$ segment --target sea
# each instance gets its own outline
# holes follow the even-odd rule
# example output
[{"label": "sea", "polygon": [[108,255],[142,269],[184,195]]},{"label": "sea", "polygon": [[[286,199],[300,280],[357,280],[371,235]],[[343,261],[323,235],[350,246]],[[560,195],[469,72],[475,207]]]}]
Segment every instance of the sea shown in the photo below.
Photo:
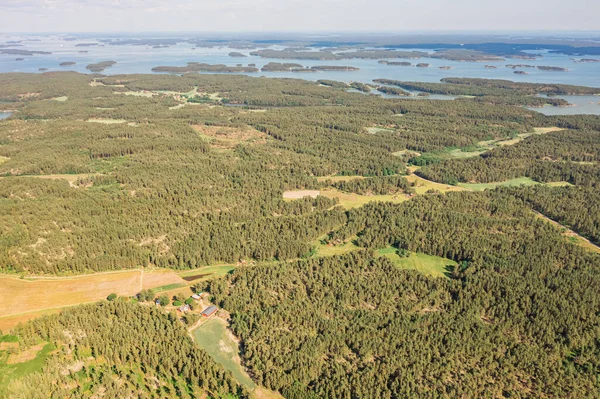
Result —
[{"label": "sea", "polygon": [[[406,60],[415,64],[422,61],[431,65],[427,68],[422,68],[379,64],[377,60],[357,59],[328,61],[320,60],[285,60],[264,58],[250,55],[251,50],[232,49],[226,46],[200,47],[188,42],[180,42],[167,47],[155,48],[149,45],[114,45],[102,43],[96,38],[87,37],[76,40],[67,40],[65,36],[0,36],[0,44],[7,48],[49,52],[53,54],[39,54],[27,56],[0,54],[0,72],[18,72],[39,73],[49,71],[75,71],[87,74],[86,65],[103,61],[117,61],[115,65],[101,72],[106,75],[140,73],[152,73],[152,68],[159,66],[185,66],[189,61],[211,64],[222,64],[230,66],[254,64],[259,68],[270,62],[296,62],[308,67],[320,65],[356,66],[358,71],[322,71],[310,73],[278,72],[244,73],[250,76],[263,76],[271,78],[295,78],[315,81],[323,79],[352,82],[372,83],[373,79],[384,78],[404,81],[437,82],[444,78],[451,77],[502,79],[520,82],[551,83],[600,87],[600,63],[577,63],[580,58],[600,58],[592,56],[572,56],[544,51],[531,52],[542,56],[533,60],[511,59],[493,62],[461,62],[430,58],[422,58],[418,60]],[[564,96],[574,106],[535,108],[540,112],[548,114],[600,114],[600,96]],[[518,68],[528,75],[516,75],[507,64],[524,64],[536,66],[554,66],[568,69],[568,71],[543,71],[536,68]],[[247,55],[247,57],[231,57],[227,54],[233,51]],[[60,67],[60,62],[76,62],[74,66]],[[429,99],[452,99],[453,97],[435,95]],[[421,51],[431,53],[432,50],[416,48],[403,51]],[[98,43],[98,45],[80,47],[79,43]],[[285,47],[274,45],[269,49],[281,49]],[[13,48],[10,42],[17,42]],[[393,61],[406,61],[401,58]],[[451,67],[446,70],[439,67]]]}]

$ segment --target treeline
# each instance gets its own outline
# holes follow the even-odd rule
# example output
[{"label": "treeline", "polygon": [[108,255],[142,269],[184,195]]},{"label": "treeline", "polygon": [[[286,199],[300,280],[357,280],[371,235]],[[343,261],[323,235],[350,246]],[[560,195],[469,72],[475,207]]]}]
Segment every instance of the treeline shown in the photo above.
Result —
[{"label": "treeline", "polygon": [[210,291],[220,305],[231,312],[232,328],[242,340],[243,360],[258,382],[289,397],[518,397],[523,395],[539,397],[593,397],[598,390],[599,354],[598,316],[600,275],[597,267],[600,257],[566,241],[552,224],[536,218],[521,201],[501,193],[460,193],[417,197],[401,204],[374,203],[348,211],[343,235],[346,239],[357,234],[356,244],[371,249],[393,245],[403,249],[446,257],[459,262],[458,267],[448,267],[449,280],[428,278],[416,272],[399,270],[384,258],[375,258],[366,250],[343,256],[238,269],[226,279],[212,281]]},{"label": "treeline", "polygon": [[10,398],[87,397],[192,398],[203,396],[215,398],[248,398],[248,392],[234,381],[232,376],[194,343],[175,314],[168,314],[154,307],[129,303],[118,299],[114,301],[80,306],[64,310],[58,315],[46,316],[16,327],[14,334],[19,337],[20,351],[42,342],[50,344],[59,349],[51,352],[41,371],[30,372],[13,381],[6,387]]}]

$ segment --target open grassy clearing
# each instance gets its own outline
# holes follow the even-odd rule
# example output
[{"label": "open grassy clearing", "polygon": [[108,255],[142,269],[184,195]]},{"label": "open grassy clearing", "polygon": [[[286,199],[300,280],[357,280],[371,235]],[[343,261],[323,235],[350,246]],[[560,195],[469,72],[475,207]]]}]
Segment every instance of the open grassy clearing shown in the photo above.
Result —
[{"label": "open grassy clearing", "polygon": [[[86,179],[95,176],[100,176],[103,174],[93,173],[83,173],[81,174],[61,174],[39,175],[27,175],[5,176],[0,176],[0,179],[5,178],[20,177],[35,178],[55,180],[64,180],[68,181],[70,186],[74,188],[80,187],[76,184],[79,179]],[[2,161],[0,158],[0,164]]]},{"label": "open grassy clearing", "polygon": [[252,144],[263,144],[267,142],[267,135],[250,127],[240,127],[236,128],[219,126],[195,125],[193,127],[198,133],[200,137],[209,141],[213,147],[220,148],[227,148],[231,149],[236,147],[239,143]]},{"label": "open grassy clearing", "polygon": [[66,96],[59,96],[61,97],[56,97],[51,99],[51,100],[60,102],[64,102],[68,100],[68,97]]},{"label": "open grassy clearing", "polygon": [[458,186],[467,189],[475,191],[482,191],[488,189],[493,189],[500,186],[511,187],[524,185],[527,186],[534,185],[543,184],[554,187],[557,187],[571,185],[567,182],[557,182],[543,183],[537,182],[527,177],[520,177],[500,182],[482,183],[458,183]]},{"label": "open grassy clearing", "polygon": [[467,189],[475,191],[482,191],[488,189],[493,189],[500,186],[512,187],[514,186],[527,185],[525,186],[541,184],[527,177],[521,177],[508,180],[502,182],[480,183],[458,183],[458,186]]},{"label": "open grassy clearing", "polygon": [[406,194],[388,195],[362,195],[351,193],[345,193],[335,189],[321,190],[321,195],[331,199],[338,198],[340,205],[347,209],[349,209],[362,206],[370,202],[376,201],[389,202],[395,202],[399,203],[407,200],[410,198]]},{"label": "open grassy clearing", "polygon": [[[424,194],[430,190],[434,190],[438,191],[442,193],[454,191],[460,191],[464,190],[464,188],[435,182],[428,180],[413,174],[406,176],[406,178],[410,183],[414,182],[415,184],[414,189],[415,187],[416,194]],[[413,167],[411,170],[413,171],[417,169]]]},{"label": "open grassy clearing", "polygon": [[190,283],[194,283],[196,282],[214,278],[222,277],[228,274],[236,268],[236,266],[229,264],[221,264],[217,265],[206,266],[201,268],[186,271],[178,273],[178,277]]},{"label": "open grassy clearing", "polygon": [[282,396],[276,392],[268,390],[264,387],[258,386],[255,383],[242,367],[239,355],[240,350],[237,338],[231,333],[227,327],[227,322],[221,318],[214,317],[209,320],[200,324],[198,328],[193,331],[193,337],[197,344],[203,349],[218,363],[233,374],[234,379],[249,390],[252,398],[259,399],[282,399]]},{"label": "open grassy clearing", "polygon": [[397,249],[392,247],[388,247],[383,249],[378,250],[377,253],[380,256],[384,256],[393,262],[393,264],[399,268],[404,269],[416,270],[426,275],[434,277],[446,277],[447,270],[447,266],[454,266],[458,264],[451,260],[445,258],[418,253],[412,253],[412,251],[408,257],[401,257],[396,253]]},{"label": "open grassy clearing", "polygon": [[283,192],[283,198],[286,199],[290,200],[299,199],[306,197],[311,197],[315,198],[319,195],[322,195],[321,191],[317,190],[291,190]]},{"label": "open grassy clearing", "polygon": [[[2,389],[8,385],[10,381],[17,379],[37,371],[41,371],[44,364],[49,354],[55,349],[54,346],[48,343],[40,343],[17,355],[12,353],[12,347],[0,344],[0,395],[2,395]],[[0,337],[0,342],[5,343],[11,343],[16,337],[6,335]]]},{"label": "open grassy clearing", "polygon": [[225,321],[218,317],[213,317],[198,328],[193,332],[194,338],[198,345],[203,349],[217,362],[222,365],[225,369],[230,371],[238,382],[250,390],[254,389],[257,386],[243,369],[240,361],[238,344],[229,332]]},{"label": "open grassy clearing", "polygon": [[331,245],[323,243],[322,240],[326,237],[323,236],[313,242],[314,247],[315,251],[313,257],[323,257],[341,255],[359,249],[353,242],[355,236],[343,244],[337,245]]},{"label": "open grassy clearing", "polygon": [[391,132],[395,131],[393,129],[378,127],[369,127],[365,130],[370,134],[375,134],[379,132]]},{"label": "open grassy clearing", "polygon": [[533,132],[523,133],[518,134],[514,137],[510,138],[503,138],[499,139],[482,141],[477,143],[473,148],[463,149],[459,148],[450,150],[446,153],[453,158],[468,158],[480,155],[485,152],[497,147],[502,146],[514,145],[527,138],[533,135],[539,135],[559,131],[564,129],[556,127],[535,127]]},{"label": "open grassy clearing", "polygon": [[120,124],[128,122],[126,121],[128,120],[120,119],[119,119],[99,118],[92,118],[87,120],[87,122],[93,123],[108,124]]}]

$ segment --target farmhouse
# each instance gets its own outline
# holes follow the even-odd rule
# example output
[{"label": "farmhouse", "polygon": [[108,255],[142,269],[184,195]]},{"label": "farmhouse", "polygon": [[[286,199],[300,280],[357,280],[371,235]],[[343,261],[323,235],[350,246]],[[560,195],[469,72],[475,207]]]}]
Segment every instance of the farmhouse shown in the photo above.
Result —
[{"label": "farmhouse", "polygon": [[203,317],[207,317],[207,318],[215,314],[218,309],[216,306],[212,305],[203,310],[201,314]]},{"label": "farmhouse", "polygon": [[190,306],[187,304],[180,306],[179,309],[180,312],[185,313],[189,311],[190,310]]},{"label": "farmhouse", "polygon": [[197,294],[194,294],[190,296],[195,300],[199,300],[201,298],[200,295]]}]

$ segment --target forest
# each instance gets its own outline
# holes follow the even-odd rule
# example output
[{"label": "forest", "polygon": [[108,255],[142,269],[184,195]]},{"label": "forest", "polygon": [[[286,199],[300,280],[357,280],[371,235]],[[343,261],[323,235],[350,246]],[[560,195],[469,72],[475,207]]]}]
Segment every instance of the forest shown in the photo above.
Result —
[{"label": "forest", "polygon": [[[177,70],[171,74],[102,76],[66,72],[0,74],[0,101],[13,115],[0,123],[0,272],[16,277],[52,277],[140,268],[194,269],[209,265],[231,265],[233,272],[194,288],[209,291],[211,300],[229,315],[229,327],[240,341],[240,362],[255,382],[288,398],[512,397],[589,398],[600,397],[600,297],[600,255],[592,249],[600,242],[600,117],[591,115],[547,116],[523,107],[538,103],[564,105],[552,95],[597,93],[595,88],[452,78],[436,83],[400,82],[383,79],[371,83],[257,78],[240,75],[213,75]],[[22,324],[0,338],[0,360],[42,346],[43,366],[8,381],[0,379],[0,396],[26,398],[49,392],[56,397],[79,397],[120,391],[134,397],[250,397],[225,369],[192,342],[178,316],[136,299],[121,298],[69,308]],[[436,278],[394,264],[381,250],[401,257],[428,255],[448,264]],[[406,90],[460,96],[448,102],[422,96],[384,98],[370,89],[401,93]],[[592,242],[585,248],[563,233],[567,228]],[[284,200],[284,192],[314,191],[316,195]],[[526,179],[528,186],[502,186],[512,179]],[[343,198],[360,199],[360,206],[344,207]],[[473,184],[489,184],[496,189],[473,191]]]}]

